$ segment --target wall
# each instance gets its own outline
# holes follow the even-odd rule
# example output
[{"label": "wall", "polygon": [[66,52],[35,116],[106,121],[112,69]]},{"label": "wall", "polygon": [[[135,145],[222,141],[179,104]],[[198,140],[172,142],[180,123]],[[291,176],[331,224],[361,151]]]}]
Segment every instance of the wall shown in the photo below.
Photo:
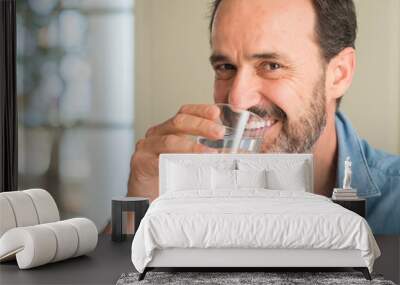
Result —
[{"label": "wall", "polygon": [[[136,0],[136,86],[135,123],[136,139],[142,137],[149,126],[163,121],[174,114],[181,104],[188,103],[212,102],[212,86],[213,74],[208,62],[209,51],[208,38],[208,0]],[[357,71],[353,86],[343,100],[342,109],[350,118],[362,137],[366,138],[372,145],[393,153],[400,153],[400,81],[400,19],[398,15],[400,10],[400,0],[374,1],[356,0],[359,17],[359,38],[357,43],[358,63]]]},{"label": "wall", "polygon": [[377,147],[393,153],[400,154],[400,46],[400,1],[396,0],[374,1],[356,0],[359,24],[359,33],[356,47],[357,51],[358,63],[356,74],[351,88],[343,100],[342,110],[348,115],[361,136],[366,138],[368,142]]},{"label": "wall", "polygon": [[176,113],[181,105],[187,103],[212,103],[212,88],[213,74],[208,60],[209,54],[208,34],[207,30],[208,24],[208,0],[136,0],[135,9],[136,31],[136,51],[135,55],[137,72],[136,76],[135,103],[135,128],[136,140],[142,137],[149,126],[164,121]]}]

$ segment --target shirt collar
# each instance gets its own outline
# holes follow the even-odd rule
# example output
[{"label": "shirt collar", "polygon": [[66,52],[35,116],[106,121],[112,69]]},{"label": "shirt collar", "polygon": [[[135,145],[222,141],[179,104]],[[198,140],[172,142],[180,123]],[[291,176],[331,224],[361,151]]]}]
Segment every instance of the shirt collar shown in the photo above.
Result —
[{"label": "shirt collar", "polygon": [[380,191],[371,174],[359,136],[353,128],[349,120],[345,116],[344,114],[338,111],[336,114],[336,127],[338,142],[338,159],[337,170],[336,187],[341,188],[342,186],[344,175],[344,162],[346,157],[350,157],[352,164],[352,179],[351,186],[357,189],[357,195],[360,197],[367,197],[378,196],[380,195]]}]

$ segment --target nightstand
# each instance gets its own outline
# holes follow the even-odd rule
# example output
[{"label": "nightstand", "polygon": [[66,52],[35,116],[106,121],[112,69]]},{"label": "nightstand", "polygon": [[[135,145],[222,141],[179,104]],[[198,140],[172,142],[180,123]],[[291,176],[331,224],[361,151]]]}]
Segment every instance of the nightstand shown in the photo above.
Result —
[{"label": "nightstand", "polygon": [[359,199],[353,200],[332,199],[333,202],[342,206],[343,207],[356,213],[362,217],[365,218],[366,216],[366,199],[361,198],[357,198]]},{"label": "nightstand", "polygon": [[125,240],[128,236],[133,239],[134,231],[132,234],[128,233],[128,229],[130,221],[128,215],[134,212],[134,230],[136,231],[149,206],[149,199],[142,197],[122,197],[118,198],[112,198],[112,241],[117,241],[119,242]]}]

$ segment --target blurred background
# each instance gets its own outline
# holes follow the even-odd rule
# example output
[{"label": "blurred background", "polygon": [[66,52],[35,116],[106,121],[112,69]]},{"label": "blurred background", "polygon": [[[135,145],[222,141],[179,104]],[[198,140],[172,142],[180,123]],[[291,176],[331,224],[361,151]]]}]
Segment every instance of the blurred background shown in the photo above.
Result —
[{"label": "blurred background", "polygon": [[[45,188],[54,196],[59,206],[62,217],[85,216],[93,220],[99,229],[103,229],[110,219],[112,197],[126,195],[130,158],[135,142],[142,137],[149,126],[159,123],[174,115],[183,103],[212,103],[213,73],[208,61],[209,54],[208,21],[210,0],[27,0],[17,2],[17,80],[19,127],[19,188]],[[400,154],[400,0],[371,1],[356,0],[359,22],[359,35],[357,43],[358,65],[353,86],[342,102],[341,108],[350,118],[362,137],[366,138],[374,146],[392,153]]]},{"label": "blurred background", "polygon": [[133,124],[134,114],[134,13],[132,0],[29,0],[17,2],[17,81],[19,128],[19,189],[43,188],[49,191],[56,200],[63,218],[84,216],[93,220],[99,229],[103,229],[110,219],[112,196],[126,196],[130,156],[132,151],[134,132]]}]

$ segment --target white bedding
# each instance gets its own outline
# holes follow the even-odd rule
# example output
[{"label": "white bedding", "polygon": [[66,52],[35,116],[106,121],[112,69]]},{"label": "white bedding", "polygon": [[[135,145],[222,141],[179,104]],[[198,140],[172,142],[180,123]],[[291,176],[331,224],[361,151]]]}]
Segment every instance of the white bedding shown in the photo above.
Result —
[{"label": "white bedding", "polygon": [[381,254],[367,222],[362,217],[332,202],[326,197],[305,192],[250,189],[238,191],[221,190],[209,194],[197,191],[172,192],[162,195],[152,203],[141,223],[134,238],[132,246],[132,261],[136,269],[141,273],[152,258],[155,249],[175,248],[270,248],[279,249],[283,248],[298,249],[358,249],[371,273],[374,261]]}]

